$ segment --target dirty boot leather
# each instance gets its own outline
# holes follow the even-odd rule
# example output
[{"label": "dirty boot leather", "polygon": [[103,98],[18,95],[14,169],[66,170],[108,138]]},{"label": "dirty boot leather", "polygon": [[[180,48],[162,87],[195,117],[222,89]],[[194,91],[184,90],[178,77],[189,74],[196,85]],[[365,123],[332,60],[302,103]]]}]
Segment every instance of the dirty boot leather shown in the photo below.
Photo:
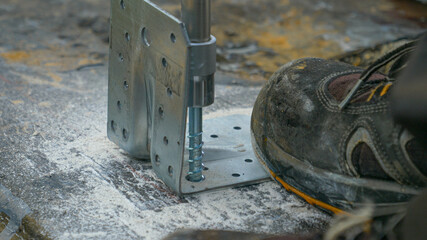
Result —
[{"label": "dirty boot leather", "polygon": [[[380,211],[398,205],[404,205],[423,188],[427,186],[427,170],[426,151],[421,147],[421,143],[405,128],[393,121],[390,111],[390,90],[394,88],[395,77],[404,66],[407,58],[412,52],[417,41],[406,44],[376,61],[366,69],[336,61],[313,58],[300,59],[284,65],[271,77],[258,96],[253,110],[251,124],[253,146],[259,160],[275,180],[310,203],[328,211],[337,213],[374,204],[376,210]],[[349,96],[362,74],[364,79],[361,85],[355,88],[353,94]],[[340,105],[347,98],[349,98],[344,108]],[[387,64],[392,67],[383,68]]]}]

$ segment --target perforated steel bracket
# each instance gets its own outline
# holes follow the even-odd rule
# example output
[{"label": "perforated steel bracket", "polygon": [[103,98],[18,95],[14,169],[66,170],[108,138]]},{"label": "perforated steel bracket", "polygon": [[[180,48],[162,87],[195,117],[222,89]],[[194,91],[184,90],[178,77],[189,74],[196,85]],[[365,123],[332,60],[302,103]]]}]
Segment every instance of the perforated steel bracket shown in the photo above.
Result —
[{"label": "perforated steel bracket", "polygon": [[[182,22],[147,0],[111,0],[110,54],[109,65],[108,98],[108,138],[133,156],[139,158],[150,158],[155,172],[172,190],[179,194],[191,193],[229,185],[240,185],[246,182],[254,182],[267,177],[260,166],[255,167],[257,174],[251,174],[255,177],[234,177],[229,173],[230,181],[217,174],[207,174],[207,179],[200,183],[191,183],[185,180],[186,154],[186,124],[191,50],[194,46],[190,42],[185,27]],[[235,168],[229,165],[230,160],[239,154],[233,153],[227,157],[226,151],[218,149],[210,154],[212,160],[221,158],[223,166],[217,167],[219,172],[224,168]],[[242,161],[247,158],[241,154]]]},{"label": "perforated steel bracket", "polygon": [[153,164],[153,169],[162,180],[175,191],[179,192],[180,181],[175,180],[181,175],[185,143],[187,81],[190,43],[184,26],[180,21],[148,1],[138,0],[111,0],[111,30],[109,72],[108,121],[108,135],[110,139],[132,155],[139,158],[150,158]]}]

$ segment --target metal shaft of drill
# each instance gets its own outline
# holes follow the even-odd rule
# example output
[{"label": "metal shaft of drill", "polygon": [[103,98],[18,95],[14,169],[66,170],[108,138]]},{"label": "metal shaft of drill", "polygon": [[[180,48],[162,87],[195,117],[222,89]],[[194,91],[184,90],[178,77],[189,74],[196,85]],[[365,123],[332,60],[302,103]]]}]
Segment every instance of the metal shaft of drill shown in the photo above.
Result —
[{"label": "metal shaft of drill", "polygon": [[[181,10],[182,20],[185,24],[191,42],[197,42],[195,43],[205,42],[210,40],[210,0],[181,0]],[[188,112],[189,122],[189,165],[188,180],[195,182],[202,181],[204,177],[202,172],[203,168],[202,159],[203,161],[203,153],[202,149],[203,145],[202,136],[203,129],[202,128],[202,108],[199,106],[189,106]],[[197,96],[200,94],[195,93],[194,88],[190,87],[190,93],[191,97]],[[193,80],[194,82],[194,76],[192,76]]]}]

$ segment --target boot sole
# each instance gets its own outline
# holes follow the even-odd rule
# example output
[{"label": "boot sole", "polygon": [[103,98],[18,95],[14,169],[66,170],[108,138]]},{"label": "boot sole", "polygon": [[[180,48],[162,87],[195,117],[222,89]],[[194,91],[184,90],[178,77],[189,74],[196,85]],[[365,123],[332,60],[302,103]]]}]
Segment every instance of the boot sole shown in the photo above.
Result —
[{"label": "boot sole", "polygon": [[[280,166],[275,166],[268,160],[255,140],[253,133],[251,133],[252,143],[255,154],[261,164],[274,180],[281,184],[286,190],[292,192],[310,204],[333,214],[348,214],[353,209],[373,206],[375,210],[375,215],[383,215],[405,207],[410,199],[414,196],[419,194],[419,190],[406,186],[400,185],[396,183],[372,179],[367,179],[352,177],[334,173],[317,168],[301,161],[285,152],[269,140],[265,139],[266,143],[270,148],[274,148],[273,152],[279,152],[280,157],[277,162],[280,162]],[[277,168],[286,169],[286,175],[282,174],[281,175]]]}]

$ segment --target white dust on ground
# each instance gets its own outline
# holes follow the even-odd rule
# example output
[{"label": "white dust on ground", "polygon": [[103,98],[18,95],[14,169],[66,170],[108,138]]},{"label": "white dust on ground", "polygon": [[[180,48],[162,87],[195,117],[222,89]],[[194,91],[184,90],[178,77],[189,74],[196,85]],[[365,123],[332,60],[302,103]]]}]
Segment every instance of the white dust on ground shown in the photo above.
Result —
[{"label": "white dust on ground", "polygon": [[[276,183],[272,181],[263,183],[249,188],[226,189],[198,194],[186,197],[184,203],[179,203],[176,196],[161,195],[163,199],[157,199],[153,196],[145,196],[146,202],[161,203],[156,209],[149,203],[140,202],[140,194],[125,184],[121,186],[114,185],[110,178],[108,166],[118,163],[125,166],[130,160],[121,150],[106,137],[106,127],[101,124],[93,127],[89,134],[77,137],[73,142],[66,142],[64,146],[53,145],[45,150],[48,160],[55,164],[57,169],[51,171],[66,173],[79,173],[79,180],[86,183],[71,197],[49,203],[49,210],[64,213],[60,220],[56,217],[43,220],[52,236],[58,239],[114,239],[133,238],[160,239],[170,233],[182,228],[201,229],[222,229],[268,233],[305,232],[309,229],[323,229],[330,220],[329,216],[307,204],[293,195],[288,193]],[[132,174],[138,188],[147,188],[161,184],[152,170],[143,166]],[[205,119],[235,114],[250,114],[252,109],[243,108],[206,114]],[[55,224],[58,220],[62,223],[62,228]]]}]

